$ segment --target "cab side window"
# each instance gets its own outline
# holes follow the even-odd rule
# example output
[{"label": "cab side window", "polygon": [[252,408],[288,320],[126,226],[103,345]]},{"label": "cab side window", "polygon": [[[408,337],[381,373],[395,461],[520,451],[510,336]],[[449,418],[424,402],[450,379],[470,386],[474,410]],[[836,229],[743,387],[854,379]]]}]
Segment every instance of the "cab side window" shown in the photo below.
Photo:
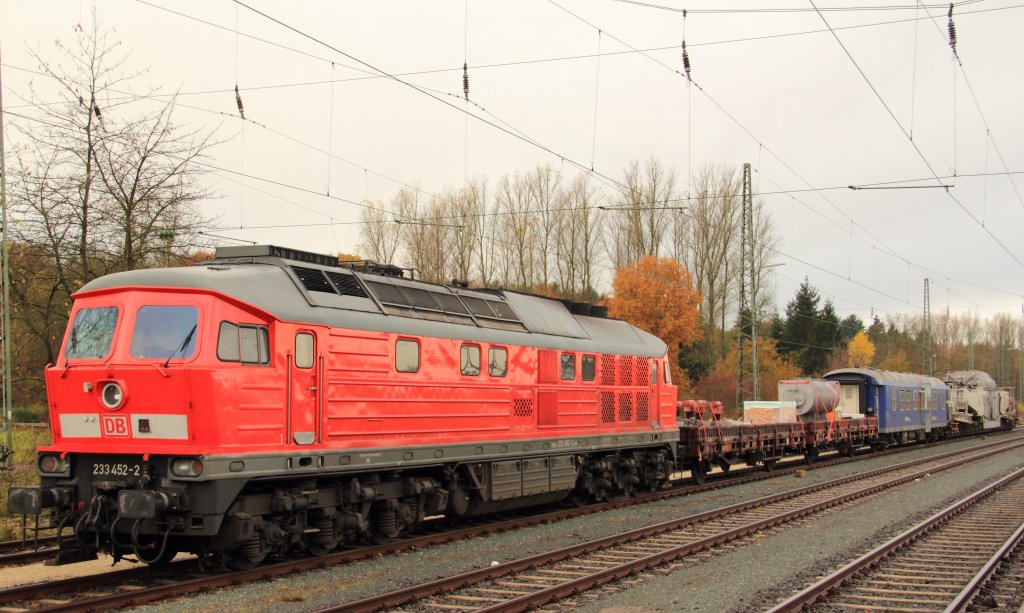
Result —
[{"label": "cab side window", "polygon": [[460,351],[460,369],[462,374],[468,376],[476,376],[480,374],[480,363],[481,351],[479,345],[462,345]]},{"label": "cab side window", "polygon": [[488,351],[488,371],[490,376],[499,377],[504,377],[507,373],[507,351],[505,348],[491,347]]},{"label": "cab side window", "polygon": [[413,373],[418,372],[420,360],[419,353],[419,343],[414,340],[400,339],[396,341],[395,360],[395,367],[398,372],[402,372]]},{"label": "cab side window", "polygon": [[594,381],[596,377],[596,359],[594,355],[583,355],[581,358],[581,377],[583,381]]},{"label": "cab side window", "polygon": [[221,322],[218,336],[217,351],[218,360],[229,362],[241,362],[242,364],[265,365],[269,364],[269,337],[267,327],[263,325],[241,324],[235,324],[231,322]]},{"label": "cab side window", "polygon": [[313,334],[305,332],[296,333],[295,340],[295,367],[302,369],[306,369],[311,368],[314,364],[314,358],[315,344]]},{"label": "cab side window", "polygon": [[561,379],[567,381],[571,381],[575,379],[576,366],[575,359],[575,354],[571,353],[561,353]]}]

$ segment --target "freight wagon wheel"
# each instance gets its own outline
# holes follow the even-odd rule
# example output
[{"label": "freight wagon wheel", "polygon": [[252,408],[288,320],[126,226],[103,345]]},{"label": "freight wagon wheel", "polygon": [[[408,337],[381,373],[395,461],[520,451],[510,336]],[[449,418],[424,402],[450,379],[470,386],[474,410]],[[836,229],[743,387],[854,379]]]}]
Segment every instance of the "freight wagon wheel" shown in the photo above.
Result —
[{"label": "freight wagon wheel", "polygon": [[818,458],[819,453],[817,449],[807,450],[804,457],[807,464],[812,464],[816,462]]},{"label": "freight wagon wheel", "polygon": [[710,469],[710,463],[704,460],[694,460],[691,464],[690,468],[693,479],[696,484],[701,484],[705,483],[707,475]]},{"label": "freight wagon wheel", "polygon": [[765,472],[773,472],[776,467],[776,460],[764,460],[763,464]]}]

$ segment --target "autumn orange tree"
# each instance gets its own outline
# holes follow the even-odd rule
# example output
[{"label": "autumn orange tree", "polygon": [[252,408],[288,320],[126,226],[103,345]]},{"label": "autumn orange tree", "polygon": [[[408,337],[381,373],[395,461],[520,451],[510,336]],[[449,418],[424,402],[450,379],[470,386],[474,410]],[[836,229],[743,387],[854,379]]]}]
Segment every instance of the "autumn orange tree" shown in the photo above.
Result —
[{"label": "autumn orange tree", "polygon": [[609,302],[610,315],[628,322],[659,337],[668,345],[669,359],[673,380],[679,387],[681,393],[689,388],[689,382],[684,372],[678,365],[678,350],[700,339],[701,334],[698,322],[698,308],[702,297],[692,286],[692,278],[686,267],[674,259],[645,256],[632,264],[623,266],[618,269],[612,283],[613,295]]},{"label": "autumn orange tree", "polygon": [[847,364],[851,367],[859,367],[870,366],[875,354],[875,346],[869,339],[865,332],[860,331],[849,341],[847,350],[848,356]]}]

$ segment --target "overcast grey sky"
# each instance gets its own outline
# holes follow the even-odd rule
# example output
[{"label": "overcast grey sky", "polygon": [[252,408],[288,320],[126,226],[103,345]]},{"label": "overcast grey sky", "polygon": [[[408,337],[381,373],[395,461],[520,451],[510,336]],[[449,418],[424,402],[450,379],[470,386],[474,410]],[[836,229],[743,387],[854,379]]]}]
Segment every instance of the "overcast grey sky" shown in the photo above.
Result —
[{"label": "overcast grey sky", "polygon": [[[100,18],[131,51],[129,67],[146,70],[135,90],[180,91],[177,122],[214,129],[230,140],[212,152],[219,170],[208,178],[221,198],[202,205],[222,236],[325,252],[356,251],[358,207],[346,201],[389,198],[405,183],[431,194],[481,174],[494,184],[499,176],[550,162],[571,180],[579,164],[616,179],[630,160],[654,156],[675,170],[682,183],[704,163],[755,166],[754,185],[779,230],[776,300],[782,309],[806,275],[842,315],[921,311],[923,277],[932,278],[932,310],[1024,313],[1024,173],[1024,154],[1024,35],[1024,1],[978,0],[955,3],[954,16],[961,72],[947,43],[947,5],[896,0],[823,0],[815,3],[787,0],[626,2],[606,0],[295,2],[204,0],[112,0],[94,5]],[[0,2],[0,47],[5,106],[15,112],[31,78],[44,88],[25,46],[56,59],[55,40],[71,40],[75,24],[89,22],[94,4],[85,1]],[[954,184],[952,189],[850,190],[845,186],[913,181],[902,185]],[[694,85],[683,78],[680,44],[685,34]],[[469,63],[471,105],[462,102],[462,62]],[[240,89],[249,123],[238,120],[233,88]],[[309,190],[305,192],[233,174],[239,172]],[[368,64],[422,89],[377,76]],[[526,135],[520,140],[490,123]]]}]

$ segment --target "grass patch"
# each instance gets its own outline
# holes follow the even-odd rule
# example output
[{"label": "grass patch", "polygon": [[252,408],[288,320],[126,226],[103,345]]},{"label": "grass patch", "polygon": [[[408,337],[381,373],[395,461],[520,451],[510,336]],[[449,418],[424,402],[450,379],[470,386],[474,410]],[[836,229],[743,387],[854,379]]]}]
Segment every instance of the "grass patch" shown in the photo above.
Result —
[{"label": "grass patch", "polygon": [[[13,447],[14,451],[12,471],[0,471],[0,540],[10,540],[21,537],[21,516],[11,516],[8,512],[8,488],[13,485],[39,485],[39,478],[35,469],[35,450],[38,446],[52,444],[51,432],[48,427],[31,427],[15,425],[13,433]],[[0,445],[6,442],[0,440]]]}]

